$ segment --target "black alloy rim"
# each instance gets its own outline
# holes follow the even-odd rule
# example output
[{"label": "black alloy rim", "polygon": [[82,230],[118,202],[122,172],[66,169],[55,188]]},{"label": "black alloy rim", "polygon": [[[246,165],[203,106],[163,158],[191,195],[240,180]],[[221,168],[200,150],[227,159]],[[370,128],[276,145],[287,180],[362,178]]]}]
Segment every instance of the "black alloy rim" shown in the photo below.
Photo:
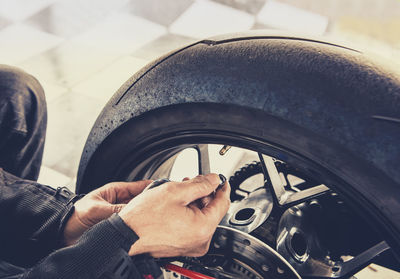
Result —
[{"label": "black alloy rim", "polygon": [[253,151],[261,155],[267,155],[283,161],[297,168],[303,173],[315,180],[329,186],[329,188],[340,194],[345,202],[353,210],[370,225],[370,227],[390,245],[391,243],[390,233],[383,234],[381,228],[387,228],[387,223],[385,217],[379,213],[378,209],[366,200],[361,198],[359,194],[355,192],[349,184],[335,174],[330,170],[320,164],[305,157],[299,153],[274,143],[265,142],[265,140],[235,133],[230,131],[210,130],[209,129],[199,130],[184,129],[180,131],[157,136],[142,142],[136,146],[134,151],[127,154],[123,160],[117,165],[114,178],[112,179],[131,181],[150,178],[157,179],[162,177],[152,177],[156,172],[167,160],[172,158],[181,151],[187,148],[193,148],[198,149],[199,145],[210,144],[215,144],[228,145],[246,149]]}]

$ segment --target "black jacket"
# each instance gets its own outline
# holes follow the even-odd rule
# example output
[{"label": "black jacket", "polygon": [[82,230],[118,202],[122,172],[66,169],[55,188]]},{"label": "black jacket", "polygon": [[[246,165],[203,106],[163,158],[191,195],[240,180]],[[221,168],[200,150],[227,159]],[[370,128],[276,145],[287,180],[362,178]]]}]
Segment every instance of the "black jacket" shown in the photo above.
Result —
[{"label": "black jacket", "polygon": [[0,168],[0,278],[117,278],[111,274],[117,272],[117,267],[121,265],[121,261],[127,263],[128,259],[127,252],[132,244],[138,239],[137,235],[125,224],[119,216],[115,214],[110,218],[99,223],[86,232],[75,245],[62,249],[61,237],[66,221],[73,211],[73,194],[63,188],[58,190],[27,180],[23,180],[8,173]]}]

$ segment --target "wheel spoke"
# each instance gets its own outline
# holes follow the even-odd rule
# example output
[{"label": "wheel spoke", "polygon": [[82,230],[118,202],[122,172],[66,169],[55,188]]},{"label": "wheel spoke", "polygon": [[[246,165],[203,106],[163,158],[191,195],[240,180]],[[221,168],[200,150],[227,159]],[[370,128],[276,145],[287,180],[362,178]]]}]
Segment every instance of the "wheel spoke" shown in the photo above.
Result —
[{"label": "wheel spoke", "polygon": [[286,208],[301,203],[305,201],[321,195],[329,191],[329,188],[322,184],[299,192],[290,192],[285,190],[285,185],[281,178],[276,166],[273,158],[263,154],[259,153],[259,157],[261,162],[264,175],[264,179],[269,183],[273,190],[274,198],[278,204],[278,205]]},{"label": "wheel spoke", "polygon": [[389,245],[384,241],[383,241],[363,252],[352,259],[348,261],[343,263],[340,269],[336,278],[347,278],[352,275],[359,271],[371,263],[373,260],[375,258],[387,250],[390,249]]},{"label": "wheel spoke", "polygon": [[251,193],[253,191],[249,191],[239,188],[238,191],[240,191],[242,193],[247,194],[247,195]]},{"label": "wheel spoke", "polygon": [[314,187],[290,194],[284,203],[285,204],[280,204],[286,207],[290,207],[297,204],[301,203],[305,201],[316,197],[326,193],[330,191],[330,189],[326,186],[322,184],[321,185],[315,186]]},{"label": "wheel spoke", "polygon": [[273,192],[275,198],[279,204],[283,204],[286,200],[288,196],[283,183],[274,162],[273,158],[260,153],[259,152],[259,156],[261,163],[264,176],[264,180],[268,182],[272,188]]},{"label": "wheel spoke", "polygon": [[206,174],[210,173],[210,162],[209,157],[208,144],[200,144],[195,147],[198,153],[198,158],[199,174]]},{"label": "wheel spoke", "polygon": [[350,260],[345,262],[339,263],[334,267],[332,268],[332,272],[327,274],[311,274],[307,275],[307,278],[330,278],[343,279],[348,278],[361,270],[373,262],[374,259],[384,252],[390,248],[385,241],[381,241],[381,242],[363,252]]}]

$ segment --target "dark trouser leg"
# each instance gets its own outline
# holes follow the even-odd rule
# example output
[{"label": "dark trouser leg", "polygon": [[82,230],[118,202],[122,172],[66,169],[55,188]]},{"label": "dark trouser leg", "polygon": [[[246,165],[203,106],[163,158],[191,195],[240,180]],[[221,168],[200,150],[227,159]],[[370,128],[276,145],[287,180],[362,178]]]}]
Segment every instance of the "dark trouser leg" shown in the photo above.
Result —
[{"label": "dark trouser leg", "polygon": [[4,65],[0,65],[0,167],[6,171],[24,179],[37,180],[43,155],[47,118],[46,104],[43,89],[37,80],[30,75],[16,68]]}]

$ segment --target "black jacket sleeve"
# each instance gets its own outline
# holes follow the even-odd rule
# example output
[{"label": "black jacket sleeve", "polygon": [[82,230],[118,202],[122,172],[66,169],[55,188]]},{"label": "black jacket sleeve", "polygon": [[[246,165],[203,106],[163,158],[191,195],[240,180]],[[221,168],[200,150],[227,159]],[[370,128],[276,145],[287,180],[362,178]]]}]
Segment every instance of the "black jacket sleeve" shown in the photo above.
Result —
[{"label": "black jacket sleeve", "polygon": [[[136,234],[116,214],[94,226],[83,235],[74,246],[58,249],[61,245],[60,241],[65,222],[73,211],[72,193],[58,190],[30,181],[20,179],[0,169],[0,278],[16,278],[20,279],[41,278],[114,278],[113,274],[120,268],[129,267],[129,274],[139,275],[133,264],[127,253],[130,247],[138,238]],[[126,273],[125,269],[120,271]],[[137,276],[130,276],[131,279]],[[121,261],[126,263],[121,265]]]},{"label": "black jacket sleeve", "polygon": [[45,258],[32,268],[25,269],[0,262],[0,278],[9,279],[65,279],[69,278],[80,279],[91,279],[140,278],[142,277],[131,260],[127,253],[130,247],[138,238],[136,234],[127,226],[117,214],[113,214],[110,218],[99,223],[83,234],[76,244],[68,247],[57,250]]},{"label": "black jacket sleeve", "polygon": [[18,178],[6,172],[0,168],[0,259],[19,266],[31,266],[39,260],[61,246],[60,241],[64,224],[74,209],[71,200],[73,196],[70,192],[53,190],[53,188],[31,181]]},{"label": "black jacket sleeve", "polygon": [[[82,278],[124,278],[122,277],[113,275],[124,262],[123,268],[134,268],[133,264],[127,253],[132,245],[138,238],[136,234],[127,226],[116,213],[112,217],[99,223],[86,232],[78,241],[75,245],[55,251],[33,268],[24,273],[21,279],[30,279],[39,278],[48,279],[57,278],[64,279],[74,278],[78,279]],[[141,278],[139,274],[134,275],[131,270],[126,272],[126,275],[130,274],[129,278]]]}]

